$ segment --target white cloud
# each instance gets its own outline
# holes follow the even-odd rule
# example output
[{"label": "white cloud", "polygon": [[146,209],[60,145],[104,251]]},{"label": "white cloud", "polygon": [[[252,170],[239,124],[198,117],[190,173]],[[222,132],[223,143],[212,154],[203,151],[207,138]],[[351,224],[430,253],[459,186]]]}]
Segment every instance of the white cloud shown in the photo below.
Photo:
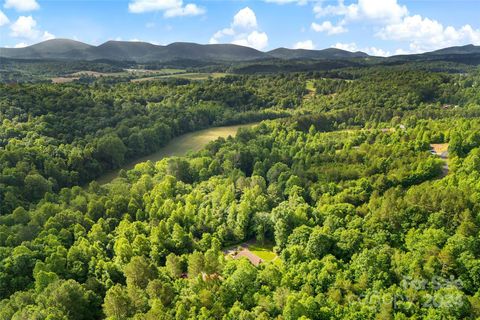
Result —
[{"label": "white cloud", "polygon": [[210,38],[209,43],[212,44],[219,44],[223,38],[230,38],[230,43],[245,46],[252,47],[256,49],[261,50],[268,46],[268,36],[265,32],[261,32],[258,28],[258,24],[256,16],[253,10],[248,7],[245,7],[237,12],[233,18],[230,27],[224,28],[218,31]]},{"label": "white cloud", "polygon": [[307,40],[303,41],[300,41],[296,43],[293,45],[293,49],[304,49],[311,50],[315,49],[315,46],[312,40]]},{"label": "white cloud", "polygon": [[374,47],[371,47],[359,48],[356,43],[352,42],[353,43],[337,43],[331,47],[335,48],[348,51],[353,52],[361,51],[373,56],[391,56],[391,53],[382,49]]},{"label": "white cloud", "polygon": [[319,32],[325,32],[329,35],[333,35],[347,32],[348,30],[341,24],[337,25],[333,25],[330,21],[325,21],[321,24],[318,24],[314,22],[311,25],[311,27],[314,31]]},{"label": "white cloud", "polygon": [[22,43],[18,43],[13,47],[16,48],[23,48],[27,46],[28,46],[28,44],[24,42],[20,42]]},{"label": "white cloud", "polygon": [[184,5],[182,0],[134,0],[129,3],[129,11],[133,13],[142,13],[154,11],[164,11],[164,17],[168,18],[182,16],[192,16],[201,15],[205,13],[205,9],[200,7],[195,4],[191,3]]},{"label": "white cloud", "polygon": [[232,27],[249,28],[257,28],[257,21],[256,16],[253,10],[252,11],[249,7],[245,7],[236,13],[233,19]]},{"label": "white cloud", "polygon": [[363,20],[367,19],[371,21],[382,22],[395,22],[399,21],[408,14],[408,10],[406,6],[398,4],[397,0],[358,0],[358,2],[349,5],[345,5],[343,0],[338,0],[338,5],[329,5],[325,7],[322,6],[321,2],[314,6],[314,12],[318,17],[329,16],[342,16],[347,21],[358,20],[362,19]]},{"label": "white cloud", "polygon": [[0,10],[0,26],[2,26],[8,24],[10,22],[7,16]]},{"label": "white cloud", "polygon": [[396,49],[395,51],[395,55],[405,55],[410,53],[410,52],[406,50],[399,48],[401,49]]},{"label": "white cloud", "polygon": [[264,0],[265,2],[270,3],[274,3],[282,5],[286,4],[295,3],[300,5],[304,5],[310,0]]},{"label": "white cloud", "polygon": [[54,39],[55,37],[55,36],[47,31],[44,31],[43,36],[42,34],[42,39],[43,41],[48,40]]},{"label": "white cloud", "polygon": [[31,39],[35,39],[39,37],[40,31],[36,28],[37,22],[30,16],[20,16],[15,22],[11,24],[10,28],[12,37],[17,37]]},{"label": "white cloud", "polygon": [[390,51],[386,51],[380,48],[373,47],[369,47],[362,50],[359,50],[365,52],[370,55],[383,57],[390,56],[392,55]]},{"label": "white cloud", "polygon": [[199,7],[195,4],[188,4],[183,7],[179,7],[170,9],[165,11],[164,16],[168,18],[172,17],[183,16],[192,16],[201,15],[205,13],[205,9]]},{"label": "white cloud", "polygon": [[336,43],[336,44],[332,46],[334,48],[348,51],[353,52],[358,51],[358,48],[356,44],[354,43]]},{"label": "white cloud", "polygon": [[[324,6],[321,1],[313,7],[317,17],[336,16],[339,21],[336,26],[328,20],[320,24],[313,22],[311,28],[316,31],[331,34],[339,33],[347,30],[347,25],[351,23],[374,24],[376,31],[375,36],[383,40],[390,40],[408,43],[408,53],[415,53],[429,51],[451,46],[469,44],[480,44],[480,29],[476,29],[468,24],[460,27],[446,26],[436,20],[418,15],[410,14],[408,8],[404,5],[399,4],[398,0],[359,0],[348,5],[342,0],[338,0],[337,4]],[[390,52],[372,47],[365,49],[376,55],[389,55]],[[398,50],[394,52],[405,54],[407,50]]]},{"label": "white cloud", "polygon": [[359,0],[358,4],[360,16],[366,17],[373,20],[386,21],[398,21],[403,17],[408,14],[408,10],[406,6],[399,5],[397,0],[384,0],[380,1],[376,0]]},{"label": "white cloud", "polygon": [[343,16],[347,17],[351,19],[354,17],[358,16],[358,5],[354,4],[349,6],[345,6],[343,1],[339,0],[337,5],[330,5],[323,7],[321,2],[314,6],[313,10],[318,18],[328,16]]},{"label": "white cloud", "polygon": [[408,16],[398,23],[386,25],[376,35],[382,39],[387,40],[406,41],[410,42],[409,47],[411,52],[422,52],[452,46],[459,45],[467,43],[480,44],[480,29],[476,30],[469,25],[466,25],[457,29],[451,26],[446,27],[436,20],[425,18],[419,15]]},{"label": "white cloud", "polygon": [[48,31],[42,31],[37,28],[37,23],[35,19],[31,16],[20,16],[17,20],[10,25],[10,31],[11,29],[10,35],[13,37],[27,39],[33,41],[41,41],[50,40],[56,37]]},{"label": "white cloud", "polygon": [[40,7],[36,0],[6,0],[4,7],[8,9],[13,8],[17,10],[18,11],[31,11],[39,9]]},{"label": "white cloud", "polygon": [[253,31],[249,34],[232,41],[232,44],[235,44],[243,46],[252,47],[259,50],[266,48],[268,44],[268,37],[266,33],[264,32],[259,32],[255,30],[256,31]]},{"label": "white cloud", "polygon": [[211,38],[209,42],[211,43],[209,44],[217,44],[219,43],[219,39],[225,36],[234,36],[235,34],[235,30],[232,28],[224,28],[224,29],[217,31]]}]

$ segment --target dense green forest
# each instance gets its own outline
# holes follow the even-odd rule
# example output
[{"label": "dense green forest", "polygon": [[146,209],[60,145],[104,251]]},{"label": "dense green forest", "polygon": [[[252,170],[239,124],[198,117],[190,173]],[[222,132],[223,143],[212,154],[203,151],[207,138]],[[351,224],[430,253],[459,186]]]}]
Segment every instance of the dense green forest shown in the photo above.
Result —
[{"label": "dense green forest", "polygon": [[[63,84],[33,83],[0,85],[0,295],[0,319],[137,319],[287,319],[477,319],[480,315],[480,68],[440,64],[422,68],[414,63],[406,65],[363,66],[324,71],[254,75],[232,75],[200,81],[169,79],[136,83],[109,78]],[[250,129],[241,129],[235,138],[218,139],[198,153],[139,164],[108,185],[100,185],[93,180],[99,175],[141,155],[152,153],[180,134],[215,125],[251,122],[271,118]],[[245,259],[233,259],[226,251],[253,243],[274,258],[256,265]],[[432,144],[448,148],[448,156],[431,153]]]}]

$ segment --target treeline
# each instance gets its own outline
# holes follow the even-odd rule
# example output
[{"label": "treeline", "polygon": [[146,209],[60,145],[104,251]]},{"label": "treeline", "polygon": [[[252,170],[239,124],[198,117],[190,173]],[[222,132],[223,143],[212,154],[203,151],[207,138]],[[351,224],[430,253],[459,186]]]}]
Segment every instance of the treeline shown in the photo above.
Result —
[{"label": "treeline", "polygon": [[454,74],[430,72],[408,67],[396,66],[394,67],[376,67],[321,73],[310,73],[306,75],[312,83],[315,93],[304,103],[304,109],[314,112],[321,111],[336,114],[340,118],[338,122],[348,125],[364,125],[368,122],[375,123],[388,122],[393,118],[407,118],[412,117],[428,119],[460,116],[467,117],[479,117],[480,95],[478,89],[480,82],[478,71],[467,74]]},{"label": "treeline", "polygon": [[49,82],[52,77],[64,76],[73,73],[81,71],[91,71],[107,73],[114,72],[121,72],[125,68],[132,66],[132,62],[125,62],[101,60],[91,61],[69,61],[47,60],[31,60],[21,59],[1,58],[2,62],[0,72],[0,83],[12,83],[35,82],[42,81]]}]

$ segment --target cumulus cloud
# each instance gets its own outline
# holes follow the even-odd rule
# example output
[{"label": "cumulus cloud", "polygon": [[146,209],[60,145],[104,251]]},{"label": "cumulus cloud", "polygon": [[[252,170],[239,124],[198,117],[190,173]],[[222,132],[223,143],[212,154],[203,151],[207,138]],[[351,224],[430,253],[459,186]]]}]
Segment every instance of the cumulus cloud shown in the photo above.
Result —
[{"label": "cumulus cloud", "polygon": [[255,48],[259,50],[266,48],[268,45],[268,36],[266,33],[259,30],[256,16],[253,10],[248,7],[245,7],[237,12],[233,18],[230,27],[224,28],[216,32],[211,38],[209,42],[211,44],[218,44],[226,38],[230,38],[230,43]]},{"label": "cumulus cloud", "polygon": [[[376,29],[375,36],[383,40],[390,40],[407,43],[408,50],[396,50],[395,54],[415,53],[428,51],[446,47],[471,43],[480,45],[480,29],[476,29],[468,24],[460,27],[446,26],[436,20],[418,15],[410,14],[408,8],[404,5],[399,4],[398,0],[359,0],[346,6],[343,0],[339,0],[335,5],[323,5],[321,1],[315,5],[313,10],[317,18],[331,16],[337,17],[339,21],[336,26],[328,20],[320,24],[314,22],[311,26],[313,30],[330,34],[340,33],[346,30],[346,26],[351,23],[374,24]],[[371,53],[378,55],[387,55],[391,53],[383,50],[373,50],[376,48],[369,48]]]},{"label": "cumulus cloud", "polygon": [[348,31],[342,24],[336,25],[333,24],[329,21],[325,21],[321,24],[320,24],[313,22],[311,25],[312,30],[316,31],[317,32],[325,32],[329,35],[333,35],[347,32]]},{"label": "cumulus cloud", "polygon": [[293,49],[304,49],[311,50],[315,49],[315,46],[312,40],[307,40],[303,41],[300,41],[296,43],[293,45]]},{"label": "cumulus cloud", "polygon": [[11,29],[10,36],[18,38],[22,38],[33,41],[42,41],[49,40],[55,38],[55,36],[47,31],[42,31],[37,28],[37,23],[35,19],[31,16],[20,16],[17,20],[10,25],[10,31]]},{"label": "cumulus cloud", "polygon": [[444,27],[439,21],[423,17],[419,15],[406,16],[402,21],[384,26],[376,35],[385,40],[408,41],[410,42],[409,48],[411,52],[422,52],[450,46],[459,45],[467,43],[480,44],[480,29],[475,29],[469,25],[465,25],[459,28],[455,28],[451,26]]},{"label": "cumulus cloud", "polygon": [[173,8],[165,11],[165,12],[164,16],[168,18],[172,17],[183,16],[192,16],[201,15],[205,13],[205,9],[199,7],[195,4],[188,4],[182,7]]},{"label": "cumulus cloud", "polygon": [[343,0],[338,0],[337,5],[329,5],[324,7],[321,2],[314,6],[314,12],[317,17],[330,16],[342,16],[346,21],[361,20],[359,19],[380,22],[399,22],[404,16],[408,14],[408,10],[406,6],[401,5],[395,0],[384,0],[380,1],[376,0],[358,0],[358,2],[349,5],[345,5]]},{"label": "cumulus cloud", "polygon": [[250,33],[249,34],[242,37],[231,42],[234,44],[261,49],[265,48],[268,44],[268,38],[267,34],[263,32],[259,32],[255,30]]},{"label": "cumulus cloud", "polygon": [[2,26],[8,24],[10,22],[7,16],[0,10],[0,26]]},{"label": "cumulus cloud", "polygon": [[332,46],[334,48],[348,51],[353,52],[358,51],[358,48],[356,44],[354,43],[336,43],[336,44]]},{"label": "cumulus cloud", "polygon": [[233,20],[232,27],[249,28],[258,28],[256,16],[253,10],[252,11],[249,7],[245,7],[237,12],[234,17]]},{"label": "cumulus cloud", "polygon": [[300,5],[304,5],[309,2],[307,1],[309,0],[264,0],[265,2],[270,3],[274,3],[282,5],[287,4],[295,3]]},{"label": "cumulus cloud", "polygon": [[13,47],[16,48],[23,48],[28,46],[28,44],[24,42],[20,42],[22,43],[18,43]]},{"label": "cumulus cloud", "polygon": [[206,12],[204,8],[200,7],[195,4],[191,3],[184,5],[183,0],[134,0],[129,3],[129,11],[133,13],[142,13],[156,11],[164,11],[164,17],[169,18],[181,16],[192,16],[201,15]]},{"label": "cumulus cloud", "polygon": [[48,31],[44,31],[41,39],[44,41],[46,40],[50,40],[55,38],[55,36],[49,32]]},{"label": "cumulus cloud", "polygon": [[374,47],[371,47],[359,48],[356,43],[352,42],[353,43],[337,43],[331,47],[335,48],[348,51],[353,52],[361,51],[374,56],[392,56],[391,52],[378,48]]},{"label": "cumulus cloud", "polygon": [[6,0],[4,7],[8,9],[12,8],[18,11],[31,11],[39,9],[40,7],[36,0]]},{"label": "cumulus cloud", "polygon": [[21,16],[10,26],[11,32],[11,37],[18,37],[30,39],[34,39],[39,37],[40,31],[36,27],[37,23],[32,16]]},{"label": "cumulus cloud", "polygon": [[395,51],[395,55],[405,55],[410,53],[410,52],[406,50],[399,48],[401,49],[396,49]]}]

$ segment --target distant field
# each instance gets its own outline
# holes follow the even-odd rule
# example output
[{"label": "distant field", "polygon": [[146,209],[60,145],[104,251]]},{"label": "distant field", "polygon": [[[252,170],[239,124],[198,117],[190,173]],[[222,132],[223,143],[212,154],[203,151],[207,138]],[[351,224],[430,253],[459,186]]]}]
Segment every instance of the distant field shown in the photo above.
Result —
[{"label": "distant field", "polygon": [[206,80],[210,78],[220,78],[224,77],[228,75],[227,73],[173,73],[171,74],[163,75],[141,78],[139,78],[131,80],[133,82],[149,81],[153,80],[169,78],[176,78],[192,80]]},{"label": "distant field", "polygon": [[57,77],[51,78],[52,82],[55,83],[65,83],[72,82],[81,78],[82,77],[94,77],[96,78],[101,77],[105,77],[110,76],[108,77],[117,76],[124,76],[129,74],[126,72],[103,73],[102,72],[90,71],[86,70],[84,71],[80,71],[72,73],[66,76],[61,77]]},{"label": "distant field", "polygon": [[130,82],[138,82],[149,81],[168,78],[176,78],[192,80],[206,80],[210,78],[220,78],[225,77],[228,73],[202,73],[186,72],[186,70],[182,69],[165,68],[165,69],[154,70],[142,69],[125,69],[121,72],[108,73],[104,73],[92,71],[80,71],[64,76],[51,78],[53,83],[65,83],[72,82],[81,78],[82,77],[93,77],[97,78],[102,77],[134,77]]},{"label": "distant field", "polygon": [[88,77],[93,77],[97,78],[102,77],[137,77],[131,81],[133,82],[151,80],[163,76],[171,76],[184,73],[187,71],[182,69],[165,68],[165,69],[154,70],[146,69],[124,69],[124,71],[120,72],[105,73],[92,71],[80,71],[70,74],[66,76],[58,77],[51,78],[53,83],[65,83],[74,81],[79,79],[83,76]]},{"label": "distant field", "polygon": [[146,75],[147,74],[170,74],[183,73],[187,71],[183,69],[166,68],[162,68],[164,69],[153,70],[149,69],[126,69],[124,70],[128,72],[134,74]]},{"label": "distant field", "polygon": [[54,83],[68,83],[79,79],[79,77],[54,77],[56,78],[51,78],[51,81]]}]

